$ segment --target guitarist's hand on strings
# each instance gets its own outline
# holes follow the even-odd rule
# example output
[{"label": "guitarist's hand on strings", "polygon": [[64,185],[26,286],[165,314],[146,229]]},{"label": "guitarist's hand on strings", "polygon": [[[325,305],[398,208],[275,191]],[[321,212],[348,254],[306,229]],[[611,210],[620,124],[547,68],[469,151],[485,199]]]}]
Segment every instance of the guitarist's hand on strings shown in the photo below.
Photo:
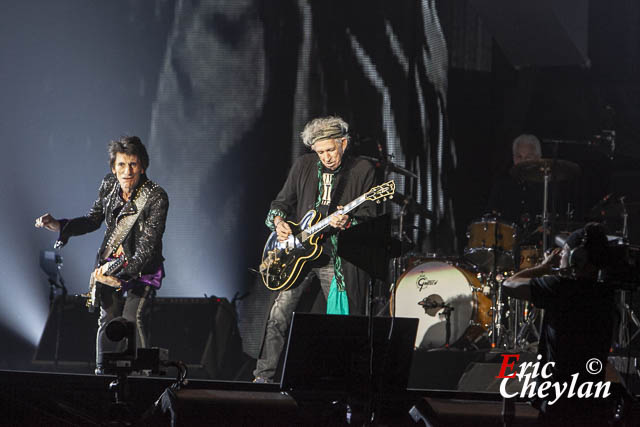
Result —
[{"label": "guitarist's hand on strings", "polygon": [[58,232],[60,231],[60,222],[48,213],[46,213],[36,219],[34,224],[36,228],[45,228],[51,231]]},{"label": "guitarist's hand on strings", "polygon": [[102,266],[95,269],[93,275],[94,273],[95,280],[99,282],[115,288],[120,288],[122,285],[121,281],[115,277],[111,276],[107,276],[103,274],[103,270],[102,269],[106,266]]},{"label": "guitarist's hand on strings", "polygon": [[282,217],[276,216],[274,219],[274,223],[275,229],[277,236],[278,241],[285,241],[292,233],[290,226]]},{"label": "guitarist's hand on strings", "polygon": [[337,213],[343,209],[343,206],[337,206],[338,211],[334,212],[334,214],[330,217],[330,221],[329,222],[332,227],[344,230],[349,220],[349,216],[345,214],[343,214]]}]

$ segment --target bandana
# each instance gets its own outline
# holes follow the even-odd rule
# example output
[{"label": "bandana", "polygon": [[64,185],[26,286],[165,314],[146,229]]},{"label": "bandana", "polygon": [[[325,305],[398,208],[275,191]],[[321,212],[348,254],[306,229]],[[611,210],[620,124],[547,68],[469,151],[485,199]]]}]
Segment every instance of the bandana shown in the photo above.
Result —
[{"label": "bandana", "polygon": [[324,129],[314,136],[311,141],[311,145],[315,144],[315,143],[323,140],[339,138],[346,136],[346,134],[340,126],[336,125],[334,126],[330,126]]}]

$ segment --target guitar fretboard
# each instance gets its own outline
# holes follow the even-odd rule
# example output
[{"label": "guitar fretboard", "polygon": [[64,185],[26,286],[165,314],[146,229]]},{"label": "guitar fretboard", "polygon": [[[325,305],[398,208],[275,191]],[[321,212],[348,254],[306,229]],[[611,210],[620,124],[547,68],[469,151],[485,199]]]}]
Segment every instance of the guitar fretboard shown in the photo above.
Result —
[{"label": "guitar fretboard", "polygon": [[353,210],[363,203],[368,199],[363,195],[344,206],[341,211],[337,211],[323,219],[314,225],[309,227],[308,227],[296,236],[296,238],[303,242],[307,240],[312,236],[318,233],[328,226],[330,222],[331,217],[340,212],[343,214],[346,214]]}]

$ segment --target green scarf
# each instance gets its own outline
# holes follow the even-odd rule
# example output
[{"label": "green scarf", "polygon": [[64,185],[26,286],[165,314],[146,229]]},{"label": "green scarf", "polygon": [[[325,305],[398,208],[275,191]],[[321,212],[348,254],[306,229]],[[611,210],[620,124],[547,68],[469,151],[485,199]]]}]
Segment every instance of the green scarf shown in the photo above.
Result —
[{"label": "green scarf", "polygon": [[[327,300],[327,314],[336,314],[349,315],[349,309],[348,301],[342,268],[342,260],[337,254],[338,238],[337,234],[332,234],[329,239],[331,246],[331,255],[334,260],[334,276],[331,283],[329,294]],[[322,184],[322,164],[319,160],[317,164],[318,170],[318,195],[315,205],[316,211],[319,207],[322,199],[323,182]]]}]

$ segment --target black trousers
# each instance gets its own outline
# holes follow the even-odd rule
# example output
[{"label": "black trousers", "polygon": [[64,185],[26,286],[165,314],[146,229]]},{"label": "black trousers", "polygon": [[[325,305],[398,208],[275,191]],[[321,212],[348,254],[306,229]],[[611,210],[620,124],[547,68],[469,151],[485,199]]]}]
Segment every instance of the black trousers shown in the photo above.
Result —
[{"label": "black trousers", "polygon": [[96,339],[96,366],[102,367],[102,352],[107,351],[122,351],[126,348],[124,341],[116,343],[108,339],[105,333],[106,325],[113,319],[122,316],[127,320],[135,324],[136,336],[136,343],[137,347],[148,347],[148,321],[152,302],[156,291],[153,287],[139,284],[126,291],[126,296],[120,291],[106,285],[102,285],[99,292],[101,305],[100,314]]},{"label": "black trousers", "polygon": [[284,346],[286,342],[287,334],[294,312],[304,292],[316,276],[320,280],[321,288],[327,300],[334,273],[334,268],[332,260],[326,264],[320,267],[313,267],[309,269],[300,283],[285,291],[280,291],[271,308],[267,322],[264,339],[260,355],[257,361],[256,368],[253,373],[255,378],[260,378],[269,381],[273,381]]}]

